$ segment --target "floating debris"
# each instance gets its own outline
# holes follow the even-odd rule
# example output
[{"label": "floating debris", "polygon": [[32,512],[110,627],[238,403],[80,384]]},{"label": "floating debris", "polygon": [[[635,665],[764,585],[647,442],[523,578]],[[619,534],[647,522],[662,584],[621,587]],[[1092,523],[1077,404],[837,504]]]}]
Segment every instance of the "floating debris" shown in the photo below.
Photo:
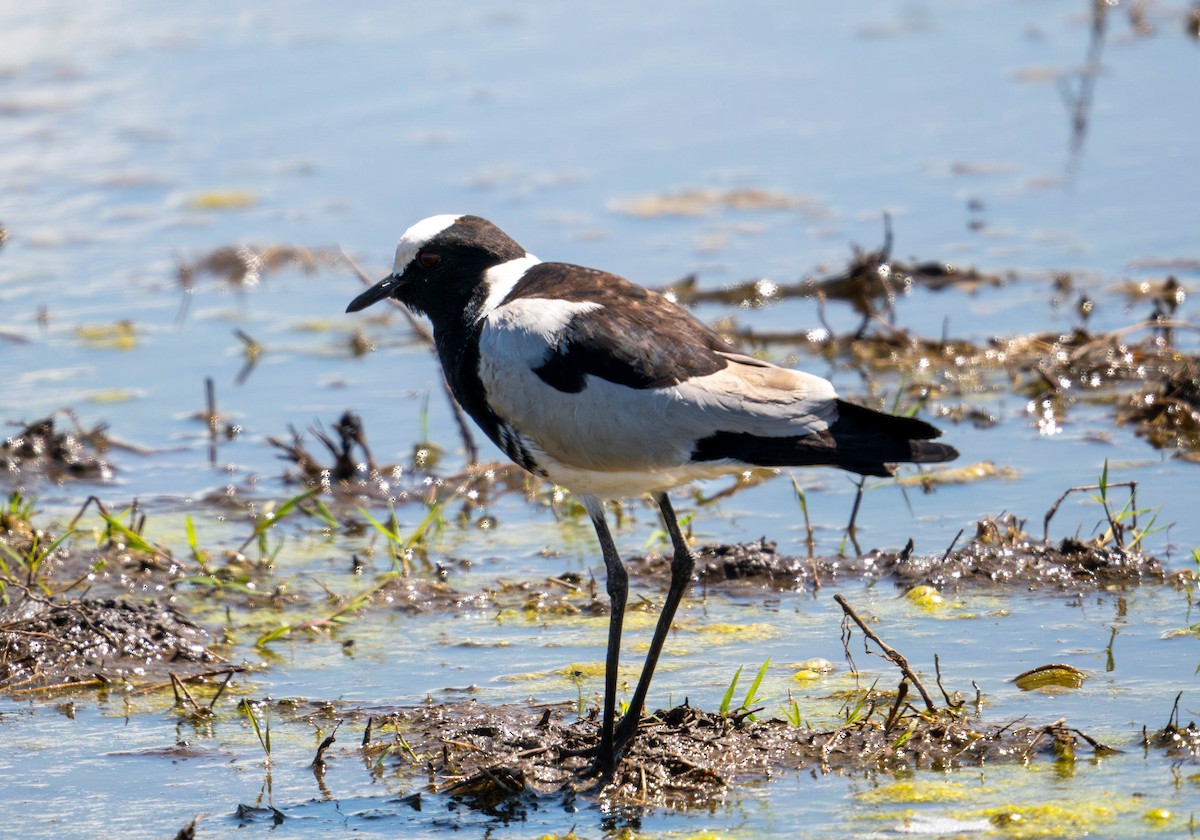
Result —
[{"label": "floating debris", "polygon": [[1052,691],[1058,689],[1077,689],[1082,687],[1087,678],[1086,673],[1070,665],[1064,664],[1048,664],[1028,670],[1013,679],[1014,684],[1023,691]]},{"label": "floating debris", "polygon": [[[696,275],[690,275],[659,291],[681,304],[716,303],[739,307],[764,305],[791,298],[809,298],[850,302],[855,311],[869,318],[890,311],[897,297],[909,294],[916,284],[937,291],[953,287],[972,294],[983,286],[1001,286],[1005,280],[998,275],[983,274],[972,268],[962,268],[949,263],[934,261],[908,263],[891,259],[893,240],[890,217],[884,216],[884,240],[878,249],[869,250],[853,247],[848,265],[842,272],[822,277],[807,277],[791,283],[757,279],[714,290],[700,289]],[[853,335],[857,340],[866,334],[867,320]],[[811,338],[812,331],[796,334],[802,338]],[[826,338],[833,338],[832,332],[825,330]]]},{"label": "floating debris", "polygon": [[102,456],[110,446],[106,424],[99,424],[91,430],[83,430],[70,412],[57,412],[65,414],[74,421],[75,429],[70,432],[61,431],[56,427],[55,414],[24,426],[19,432],[0,443],[0,474],[25,477],[40,475],[56,480],[75,478],[107,480],[112,477],[112,468]]},{"label": "floating debris", "polygon": [[[266,438],[269,444],[282,451],[281,458],[294,464],[299,469],[303,481],[312,484],[316,483],[326,487],[360,479],[365,475],[379,472],[367,445],[362,420],[357,414],[347,410],[333,425],[333,430],[338,439],[334,441],[322,428],[313,427],[308,430],[328,451],[333,457],[333,462],[326,467],[307,451],[303,441],[304,435],[291,428],[292,442],[288,443],[273,437]],[[356,450],[360,451],[362,455],[356,455]]]},{"label": "floating debris", "polygon": [[1138,435],[1144,438],[1158,449],[1170,449],[1200,452],[1200,362],[1193,358],[1185,361],[1182,366],[1165,374],[1161,371],[1147,382],[1149,387],[1130,396],[1125,406],[1118,410],[1119,422],[1135,424]]},{"label": "floating debris", "polygon": [[617,212],[643,218],[654,218],[670,216],[689,217],[705,216],[721,210],[747,211],[782,210],[802,210],[815,217],[826,214],[813,199],[760,188],[738,188],[725,190],[701,189],[688,189],[677,192],[616,201],[611,204],[611,209]]},{"label": "floating debris", "polygon": [[938,486],[973,483],[981,480],[995,478],[1010,480],[1018,477],[1018,471],[1009,467],[997,467],[995,463],[990,461],[983,461],[959,467],[927,471],[916,474],[898,477],[894,482],[903,486],[919,486],[928,493]]},{"label": "floating debris", "polygon": [[91,348],[96,349],[108,349],[131,350],[137,346],[137,331],[133,322],[128,320],[121,320],[111,324],[80,326],[76,328],[76,336]]},{"label": "floating debris", "polygon": [[1180,727],[1179,706],[1182,693],[1176,696],[1168,724],[1162,729],[1151,734],[1143,730],[1143,745],[1148,748],[1153,747],[1165,750],[1171,758],[1189,760],[1194,764],[1200,761],[1200,729],[1193,720],[1185,727]]},{"label": "floating debris", "polygon": [[199,275],[210,275],[233,286],[250,286],[256,284],[264,275],[289,267],[296,267],[307,273],[343,264],[344,257],[339,249],[297,247],[282,245],[273,245],[260,248],[227,246],[219,248],[197,259],[179,262],[177,268],[178,277],[182,288],[191,289]]},{"label": "floating debris", "polygon": [[187,199],[186,207],[193,210],[212,211],[226,211],[247,209],[254,206],[257,202],[256,196],[248,191],[232,189],[212,190],[197,194]]}]

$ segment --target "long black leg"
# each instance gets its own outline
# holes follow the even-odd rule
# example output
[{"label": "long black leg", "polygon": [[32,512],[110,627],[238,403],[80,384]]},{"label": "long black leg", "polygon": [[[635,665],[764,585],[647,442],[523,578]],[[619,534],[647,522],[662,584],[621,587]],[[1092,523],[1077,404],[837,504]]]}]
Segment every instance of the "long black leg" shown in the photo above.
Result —
[{"label": "long black leg", "polygon": [[604,700],[601,727],[601,735],[595,759],[594,769],[604,778],[611,777],[616,763],[616,750],[614,737],[616,697],[622,628],[628,593],[628,573],[617,551],[606,521],[603,504],[598,498],[589,496],[581,499],[592,520],[601,548],[606,568],[608,594],[610,601],[610,620],[606,656]]},{"label": "long black leg", "polygon": [[615,737],[615,748],[620,752],[635,734],[656,665],[670,630],[679,604],[690,582],[695,560],[681,532],[672,506],[666,493],[654,493],[674,549],[671,565],[671,581],[664,605],[656,626],[643,668],[627,711],[619,724]]}]

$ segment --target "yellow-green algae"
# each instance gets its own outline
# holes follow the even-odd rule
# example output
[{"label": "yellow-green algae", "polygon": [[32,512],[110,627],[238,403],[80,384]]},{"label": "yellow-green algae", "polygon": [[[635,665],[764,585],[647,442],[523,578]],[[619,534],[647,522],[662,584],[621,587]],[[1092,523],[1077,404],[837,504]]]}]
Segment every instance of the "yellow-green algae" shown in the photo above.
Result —
[{"label": "yellow-green algae", "polygon": [[129,389],[112,389],[95,392],[88,397],[88,401],[95,404],[111,404],[131,401],[139,398],[143,396],[142,392]]},{"label": "yellow-green algae", "polygon": [[780,630],[764,623],[749,623],[743,624],[720,622],[707,624],[702,622],[676,623],[677,630],[684,632],[692,632],[703,635],[707,644],[725,644],[757,642],[775,638],[781,634]]},{"label": "yellow-green algae", "polygon": [[980,795],[980,788],[976,785],[938,780],[905,780],[895,782],[858,794],[857,798],[865,802],[878,803],[882,802],[899,804],[901,803],[912,804],[938,802],[952,802],[963,801],[975,798]]},{"label": "yellow-green algae", "polygon": [[93,349],[108,349],[131,350],[137,346],[137,331],[133,322],[128,320],[121,320],[111,324],[93,325],[81,325],[76,328],[76,337]]},{"label": "yellow-green algae", "polygon": [[803,683],[814,682],[822,679],[833,672],[834,668],[828,660],[817,657],[805,661],[792,666],[797,669],[792,676],[792,680]]},{"label": "yellow-green algae", "polygon": [[257,200],[254,194],[245,190],[231,189],[217,189],[199,193],[188,198],[186,202],[187,209],[209,211],[222,211],[246,209],[254,206]]},{"label": "yellow-green algae", "polygon": [[1028,804],[1017,804],[993,807],[970,812],[959,816],[987,818],[1006,837],[1023,839],[1086,836],[1114,823],[1121,814],[1136,813],[1142,806],[1127,798],[1119,798],[1103,792],[1097,792],[1096,798]]},{"label": "yellow-green algae", "polygon": [[935,587],[928,585],[919,585],[911,588],[905,594],[905,598],[915,605],[926,610],[935,610],[946,606],[946,600]]}]

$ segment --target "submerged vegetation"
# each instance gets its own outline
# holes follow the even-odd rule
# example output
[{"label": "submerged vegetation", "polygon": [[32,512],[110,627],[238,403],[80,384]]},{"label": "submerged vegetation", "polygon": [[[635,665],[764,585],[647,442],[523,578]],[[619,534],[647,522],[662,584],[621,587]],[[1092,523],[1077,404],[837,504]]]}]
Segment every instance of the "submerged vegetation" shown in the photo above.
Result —
[{"label": "submerged vegetation", "polygon": [[[1134,743],[1109,745],[1065,721],[989,720],[987,695],[962,668],[944,680],[940,659],[915,665],[839,592],[846,673],[819,657],[788,667],[756,652],[767,625],[699,624],[742,657],[713,711],[678,702],[648,715],[612,783],[597,791],[581,782],[582,749],[596,738],[595,665],[571,663],[538,688],[567,697],[515,706],[452,700],[411,708],[366,708],[338,700],[256,700],[258,680],[297,645],[335,646],[353,660],[356,627],[388,613],[445,627],[481,614],[492,617],[497,638],[443,642],[501,648],[506,623],[539,629],[604,620],[607,603],[595,578],[570,569],[543,578],[488,576],[479,557],[452,557],[445,548],[467,534],[507,538],[493,511],[502,503],[528,506],[567,525],[584,521],[576,500],[507,463],[481,463],[473,433],[451,401],[455,426],[432,430],[426,394],[407,461],[381,464],[372,453],[370,429],[383,423],[347,409],[332,424],[263,439],[284,465],[273,482],[234,482],[184,505],[132,502],[111,506],[91,495],[66,523],[46,522],[28,488],[53,482],[114,497],[125,458],[157,455],[117,441],[103,424],[86,431],[68,409],[33,422],[17,421],[0,454],[11,490],[0,513],[0,689],[12,697],[144,697],[167,702],[190,727],[236,719],[252,732],[269,780],[282,739],[311,729],[318,737],[312,770],[323,790],[330,763],[352,751],[374,777],[396,779],[416,791],[401,800],[416,810],[430,795],[508,822],[551,801],[571,809],[584,797],[610,808],[706,809],[780,773],[851,774],[893,779],[879,795],[954,800],[953,791],[902,791],[914,771],[1047,764],[1066,774],[1080,754],[1115,757]],[[713,292],[689,277],[664,291],[686,304],[734,307],[717,324],[727,339],[754,354],[792,353],[860,376],[863,400],[896,413],[926,412],[961,427],[994,428],[996,396],[1017,395],[1038,434],[1060,434],[1078,410],[1102,407],[1111,424],[1131,425],[1148,446],[1183,461],[1200,461],[1200,363],[1193,326],[1180,317],[1187,291],[1173,276],[1125,291],[1143,317],[1109,332],[1089,326],[1095,303],[1081,295],[1069,330],[988,338],[924,337],[898,324],[902,299],[916,287],[966,295],[1024,280],[940,263],[895,260],[889,222],[880,249],[854,250],[845,270],[792,283],[744,282]],[[1009,498],[1017,470],[1002,462],[981,461],[900,476],[905,492],[937,493],[986,482],[993,501],[948,546],[861,551],[857,530],[868,485],[861,481],[835,551],[820,551],[807,489],[790,476],[805,553],[782,554],[772,538],[717,544],[691,532],[692,511],[679,518],[696,547],[695,599],[802,599],[854,581],[878,593],[894,588],[908,609],[933,617],[971,617],[955,599],[1042,592],[1079,601],[1113,595],[1121,602],[1105,653],[1111,667],[1125,596],[1141,586],[1175,587],[1193,611],[1199,567],[1179,571],[1150,553],[1167,527],[1145,503],[1148,492],[1105,461],[1094,485],[1070,486],[1043,512]],[[179,282],[186,290],[207,275],[242,289],[272,270],[355,267],[342,252],[278,246],[258,251],[227,247],[179,264]],[[792,298],[817,300],[821,328],[786,333],[747,329],[731,313]],[[1182,725],[1177,697],[1167,726],[1142,732],[1140,747],[1175,763],[1200,761],[1195,724]],[[1045,695],[1082,690],[1093,675],[1064,661],[1036,663],[1012,679],[1019,691]],[[631,205],[628,212],[690,212],[733,203],[783,200],[771,193],[681,193],[662,202]],[[629,566],[661,598],[670,563],[664,532],[653,532]],[[216,385],[209,379],[203,414],[211,467],[240,428],[217,410]],[[1014,806],[966,815],[964,824],[1012,833],[1050,817]],[[751,470],[689,499],[696,510],[737,497],[777,475],[775,470]],[[269,798],[237,809],[240,822],[285,820]],[[236,329],[246,361],[236,383],[252,377],[265,346]],[[846,304],[859,322],[840,335],[826,323],[826,306]],[[1072,276],[1052,277],[1056,307],[1076,294]],[[884,665],[858,671],[856,636]],[[1050,539],[1072,505],[1072,533]],[[618,522],[640,515],[635,502],[618,507]],[[372,338],[357,334],[349,353],[366,353]],[[429,346],[432,336],[412,321],[413,341]],[[335,749],[335,733],[362,732]],[[628,610],[654,614],[645,597]],[[1171,634],[1195,636],[1193,622]]]},{"label": "submerged vegetation", "polygon": [[[440,548],[455,531],[493,531],[496,502],[511,496],[570,523],[583,515],[571,498],[505,464],[480,463],[467,425],[456,428],[467,462],[457,473],[429,428],[427,403],[409,462],[380,465],[371,453],[367,420],[348,410],[332,426],[265,440],[286,464],[280,481],[293,492],[275,500],[250,487],[229,489],[177,513],[134,502],[115,512],[94,495],[64,525],[45,523],[33,499],[14,489],[0,515],[0,687],[16,698],[86,693],[173,697],[175,712],[196,724],[234,715],[252,729],[266,767],[273,765],[273,741],[303,721],[321,734],[313,771],[324,774],[339,727],[360,726],[358,753],[372,772],[427,782],[421,792],[511,820],[547,797],[592,796],[621,807],[711,808],[747,783],[787,771],[881,775],[1043,761],[1062,768],[1081,750],[1099,758],[1121,750],[1067,724],[987,721],[987,696],[947,690],[935,656],[936,694],[925,669],[912,666],[841,594],[843,648],[854,682],[833,692],[820,688],[835,667],[820,658],[795,666],[783,693],[769,656],[747,681],[739,665],[712,712],[685,703],[649,714],[613,782],[598,792],[577,781],[584,759],[573,756],[596,737],[595,668],[571,665],[575,701],[528,707],[455,700],[411,709],[367,709],[329,699],[309,709],[253,699],[255,671],[270,667],[282,646],[327,640],[354,657],[353,626],[375,612],[394,611],[440,619],[486,613],[544,624],[584,620],[608,609],[595,581],[570,571],[542,580],[479,580],[471,561],[448,558]],[[962,291],[1009,281],[968,270],[890,261],[890,241],[877,252],[856,251],[846,272],[786,288],[744,283],[711,296],[687,281],[668,290],[682,300],[758,306],[793,294],[848,301],[863,320],[853,331],[763,335],[722,321],[728,338],[756,351],[785,344],[861,372],[865,383],[892,382],[889,410],[922,407],[953,422],[991,427],[987,395],[1010,390],[1028,400],[1028,415],[1041,431],[1061,427],[1076,402],[1109,404],[1114,422],[1134,424],[1149,444],[1197,460],[1197,356],[1180,348],[1182,287],[1172,282],[1137,299],[1153,301],[1153,317],[1107,334],[1091,334],[1084,323],[1063,334],[1009,336],[978,344],[963,340],[921,338],[895,325],[895,299],[917,283]],[[1047,511],[1019,511],[1042,525],[1036,538],[1010,502],[938,551],[859,550],[855,529],[864,483],[836,553],[819,554],[806,490],[791,477],[808,551],[802,556],[781,555],[770,539],[722,545],[697,541],[697,597],[744,597],[749,593],[816,592],[853,581],[890,582],[914,608],[937,614],[963,593],[1044,591],[1080,597],[1149,584],[1174,584],[1193,600],[1196,571],[1174,572],[1146,549],[1163,524],[1106,462],[1094,485],[1068,487]],[[66,411],[21,427],[0,449],[9,475],[62,481],[107,479],[114,445],[102,425],[88,432]],[[208,271],[242,284],[252,272],[297,262],[310,268],[324,259],[311,251],[280,249],[260,255],[222,253],[180,269],[185,283]],[[979,463],[903,476],[898,483],[925,491],[1015,477],[1010,467]],[[1088,673],[1058,662],[1037,666],[1014,678],[1022,692],[1073,691],[1086,684]],[[1196,762],[1196,725],[1180,725],[1177,704],[1167,727],[1143,734],[1144,748]],[[327,546],[341,569],[329,583],[287,561],[297,542]],[[668,573],[662,533],[652,533],[632,571],[661,585]],[[1073,535],[1052,540],[1050,528],[1065,500],[1089,497],[1093,522],[1079,522]],[[775,474],[762,470],[690,500],[697,508],[735,497]],[[855,634],[900,672],[860,674],[849,642]],[[215,464],[221,420],[210,381],[206,419]],[[993,828],[1039,818],[1013,808],[979,817]],[[280,811],[247,806],[241,819],[284,819]],[[729,634],[752,656],[749,628]]]}]

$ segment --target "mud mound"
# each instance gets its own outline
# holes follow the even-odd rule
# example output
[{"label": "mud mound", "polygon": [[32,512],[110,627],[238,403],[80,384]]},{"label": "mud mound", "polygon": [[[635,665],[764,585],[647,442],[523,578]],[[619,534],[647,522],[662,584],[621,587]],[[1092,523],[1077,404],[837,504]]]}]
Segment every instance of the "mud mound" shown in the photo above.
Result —
[{"label": "mud mound", "polygon": [[864,716],[829,731],[816,731],[778,719],[755,721],[745,712],[723,716],[684,705],[647,716],[612,781],[604,786],[583,776],[588,760],[570,754],[596,744],[598,724],[595,719],[575,720],[570,704],[533,708],[512,705],[489,707],[470,701],[405,710],[370,719],[362,750],[372,760],[386,760],[432,781],[427,791],[446,795],[489,813],[515,818],[547,796],[572,798],[586,790],[615,805],[710,808],[738,786],[782,771],[851,772],[896,772],[920,768],[945,770],[997,761],[1029,761],[1043,755],[1059,759],[1082,743],[1095,754],[1112,750],[1060,722],[1038,727],[982,726],[977,719],[953,709],[929,713],[888,711],[887,695],[880,695],[881,703]]},{"label": "mud mound", "polygon": [[[902,588],[924,583],[942,588],[961,586],[1003,587],[1081,592],[1117,585],[1165,581],[1165,572],[1159,559],[1137,552],[1067,538],[1056,544],[1027,539],[1023,533],[998,536],[992,520],[983,520],[976,538],[968,545],[941,555],[919,556],[910,547],[900,552],[870,552],[860,557],[830,557],[802,558],[778,553],[776,543],[763,539],[748,543],[697,547],[696,577],[702,586],[753,586],[787,590],[827,585],[843,579],[891,577]],[[653,554],[631,559],[631,568],[645,575],[660,577],[669,575],[669,558]]]},{"label": "mud mound", "polygon": [[221,660],[207,648],[210,635],[169,606],[109,599],[46,600],[28,597],[14,610],[0,616],[0,687],[10,691],[51,686],[97,686],[172,673],[185,674]]}]

